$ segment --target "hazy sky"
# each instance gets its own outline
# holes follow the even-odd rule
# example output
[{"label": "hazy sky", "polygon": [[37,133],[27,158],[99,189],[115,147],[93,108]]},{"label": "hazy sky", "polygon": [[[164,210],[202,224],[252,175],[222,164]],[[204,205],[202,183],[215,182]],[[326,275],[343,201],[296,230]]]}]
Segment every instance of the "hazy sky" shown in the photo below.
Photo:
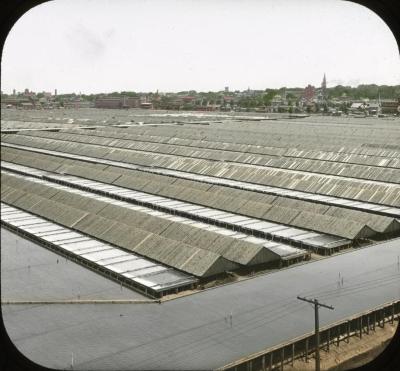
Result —
[{"label": "hazy sky", "polygon": [[221,90],[226,86],[233,90],[276,88],[281,87],[303,87],[310,83],[319,86],[326,71],[328,87],[340,84],[355,86],[361,83],[400,84],[400,64],[398,47],[390,30],[376,14],[360,5],[338,0],[84,0],[56,0],[31,9],[15,24],[6,41],[2,57],[2,90],[9,94],[14,87],[18,92],[28,88],[34,91],[53,91],[56,87],[59,93],[75,92],[90,93],[120,91],[179,91],[193,89],[198,91]]}]

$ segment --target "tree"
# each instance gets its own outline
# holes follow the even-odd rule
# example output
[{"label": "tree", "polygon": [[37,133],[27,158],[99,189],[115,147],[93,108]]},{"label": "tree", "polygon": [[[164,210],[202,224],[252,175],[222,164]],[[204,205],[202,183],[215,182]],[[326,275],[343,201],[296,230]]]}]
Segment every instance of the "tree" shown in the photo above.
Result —
[{"label": "tree", "polygon": [[273,98],[276,94],[276,91],[274,90],[269,90],[267,93],[262,96],[262,98],[264,105],[268,106],[270,105]]},{"label": "tree", "polygon": [[340,109],[344,114],[348,114],[348,107],[346,103],[344,102],[340,105]]},{"label": "tree", "polygon": [[129,97],[136,97],[139,95],[135,92],[131,91],[122,91],[121,94],[126,96]]}]

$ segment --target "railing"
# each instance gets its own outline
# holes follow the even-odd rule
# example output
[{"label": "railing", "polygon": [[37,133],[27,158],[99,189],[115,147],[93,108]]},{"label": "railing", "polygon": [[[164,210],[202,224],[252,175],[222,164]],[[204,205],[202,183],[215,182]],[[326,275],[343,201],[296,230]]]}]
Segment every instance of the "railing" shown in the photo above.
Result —
[{"label": "railing", "polygon": [[[400,300],[387,303],[375,309],[352,316],[346,319],[324,327],[320,329],[320,348],[328,352],[331,346],[339,346],[340,342],[344,341],[348,343],[351,336],[356,336],[360,338],[364,335],[376,330],[376,326],[384,328],[386,323],[390,322],[392,324],[400,319]],[[312,332],[265,350],[219,368],[219,370],[240,371],[260,371],[283,370],[284,365],[288,364],[293,365],[295,359],[301,359],[306,362],[309,362],[310,356],[315,350],[315,334]]]}]

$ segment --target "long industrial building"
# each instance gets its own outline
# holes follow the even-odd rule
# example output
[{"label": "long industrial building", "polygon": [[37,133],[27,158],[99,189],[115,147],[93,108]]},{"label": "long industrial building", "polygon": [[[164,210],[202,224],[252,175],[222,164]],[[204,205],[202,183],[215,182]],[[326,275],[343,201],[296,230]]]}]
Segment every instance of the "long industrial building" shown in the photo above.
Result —
[{"label": "long industrial building", "polygon": [[[285,313],[289,298],[280,307],[276,288],[280,287],[295,296],[295,291],[316,293],[321,284],[335,286],[337,273],[350,277],[358,258],[365,262],[364,273],[395,265],[394,257],[399,254],[400,212],[400,119],[327,117],[319,116],[291,119],[279,116],[187,115],[135,110],[123,111],[84,109],[68,111],[68,118],[55,111],[52,117],[45,118],[36,112],[22,113],[9,112],[2,118],[1,151],[1,223],[16,239],[32,243],[105,277],[134,292],[145,300],[157,300],[160,309],[149,309],[150,317],[145,321],[146,309],[135,303],[134,311],[148,330],[149,343],[139,335],[133,337],[135,344],[125,347],[114,346],[120,356],[109,356],[124,368],[135,358],[138,368],[161,369],[164,364],[173,369],[239,367],[239,359],[300,335],[310,328],[296,325],[293,332],[270,327],[271,335],[259,335],[257,320],[238,308],[250,299],[256,313],[258,300],[268,306],[270,302],[266,295],[276,299],[276,310]],[[182,318],[182,332],[176,334],[180,345],[184,344],[186,332],[194,336],[199,355],[188,362],[171,342],[159,341],[165,350],[151,362],[145,361],[158,345],[156,327],[166,336],[176,336],[162,318],[167,305],[174,307]],[[225,314],[225,325],[212,315],[209,306],[214,306],[218,316],[230,306],[240,313],[239,322],[253,324],[240,327],[230,345],[221,340],[230,314]],[[357,307],[338,299],[338,305],[346,305],[334,321],[385,303],[368,298]],[[81,366],[99,367],[97,356],[85,358]],[[381,299],[397,301],[399,293],[386,290]],[[238,350],[248,336],[257,334],[258,340]],[[195,304],[208,307],[203,317],[192,308]],[[205,332],[192,331],[189,312],[194,325],[205,326]],[[172,311],[166,309],[165,316],[178,326]],[[147,328],[155,316],[162,321]],[[215,352],[210,350],[210,343],[215,343]],[[398,273],[392,271],[390,280]],[[106,326],[116,325],[112,320]]]}]

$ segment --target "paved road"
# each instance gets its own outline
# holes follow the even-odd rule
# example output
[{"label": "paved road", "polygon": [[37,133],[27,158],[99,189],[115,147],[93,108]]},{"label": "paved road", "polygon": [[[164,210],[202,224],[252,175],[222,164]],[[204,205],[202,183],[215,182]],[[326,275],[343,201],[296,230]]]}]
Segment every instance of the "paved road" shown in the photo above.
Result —
[{"label": "paved road", "polygon": [[[334,311],[320,309],[321,326],[332,323],[354,314],[400,298],[400,268],[397,263],[397,258],[400,254],[400,238],[388,242],[251,279],[160,304],[6,305],[2,307],[5,325],[10,336],[21,351],[34,361],[49,367],[70,368],[72,356],[75,369],[210,369],[222,366],[240,358],[313,330],[314,318],[311,306],[296,299],[297,295],[316,296],[322,301],[334,306]],[[343,288],[337,285],[339,271],[343,279]],[[232,327],[229,321],[232,313]]]}]

